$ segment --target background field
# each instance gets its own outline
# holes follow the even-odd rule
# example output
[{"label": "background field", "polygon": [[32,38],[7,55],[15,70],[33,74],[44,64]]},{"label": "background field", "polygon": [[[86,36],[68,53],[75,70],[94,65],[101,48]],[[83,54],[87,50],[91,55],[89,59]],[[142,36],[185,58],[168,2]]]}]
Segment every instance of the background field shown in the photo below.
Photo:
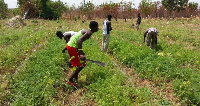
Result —
[{"label": "background field", "polygon": [[[83,48],[87,58],[100,61],[107,63],[107,67],[103,67],[87,62],[87,66],[81,71],[79,82],[81,86],[76,90],[65,83],[72,71],[67,65],[66,61],[68,61],[68,54],[60,52],[66,45],[65,41],[57,38],[55,33],[58,29],[64,32],[69,30],[78,31],[88,27],[90,21],[88,19],[84,24],[80,20],[76,21],[59,20],[57,21],[39,20],[33,19],[31,20],[26,20],[27,27],[9,28],[8,26],[4,26],[7,20],[0,20],[1,24],[0,30],[0,66],[0,81],[1,85],[0,92],[0,101],[1,105],[87,105],[146,105],[200,105],[200,37],[199,33],[200,29],[200,20],[198,19],[184,20],[184,24],[181,20],[151,19],[143,19],[139,32],[135,29],[131,28],[131,24],[136,22],[136,20],[128,20],[125,23],[124,20],[112,21],[112,25],[113,29],[110,36],[109,52],[105,53],[101,52],[102,28],[102,24],[103,20],[96,20],[99,24],[100,30],[92,35],[92,38],[83,43]],[[154,27],[159,30],[158,43],[156,50],[149,49],[143,41],[143,32],[150,27]]]}]

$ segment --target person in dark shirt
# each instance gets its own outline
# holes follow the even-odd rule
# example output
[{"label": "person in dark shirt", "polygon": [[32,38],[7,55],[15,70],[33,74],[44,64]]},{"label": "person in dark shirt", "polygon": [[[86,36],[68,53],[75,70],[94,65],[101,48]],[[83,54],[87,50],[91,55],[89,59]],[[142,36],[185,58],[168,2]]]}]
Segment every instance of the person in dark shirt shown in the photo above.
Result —
[{"label": "person in dark shirt", "polygon": [[136,26],[137,30],[139,30],[139,26],[141,23],[141,17],[139,12],[138,15]]}]

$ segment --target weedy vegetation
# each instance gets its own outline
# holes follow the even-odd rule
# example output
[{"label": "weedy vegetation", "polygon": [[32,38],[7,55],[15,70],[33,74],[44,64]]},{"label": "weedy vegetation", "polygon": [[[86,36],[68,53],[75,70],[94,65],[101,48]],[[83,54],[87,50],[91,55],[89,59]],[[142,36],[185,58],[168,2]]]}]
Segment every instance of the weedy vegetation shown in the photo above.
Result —
[{"label": "weedy vegetation", "polygon": [[[1,20],[0,35],[0,84],[0,104],[3,105],[117,105],[115,106],[135,105],[200,105],[200,47],[200,39],[199,32],[200,28],[199,19],[193,19],[182,24],[181,20],[173,21],[175,20],[155,19],[143,19],[139,31],[132,28],[130,23],[133,23],[137,20],[128,20],[128,23],[121,20],[116,21],[112,19],[112,29],[110,36],[109,52],[105,53],[101,51],[102,30],[102,24],[103,20],[97,20],[100,29],[99,32],[93,34],[91,38],[83,43],[83,48],[87,58],[100,61],[107,63],[107,67],[102,67],[92,63],[88,62],[86,67],[80,72],[80,77],[79,82],[80,86],[77,90],[72,87],[67,85],[66,81],[70,75],[71,71],[66,62],[68,61],[69,57],[67,53],[62,53],[61,51],[66,45],[65,41],[58,38],[55,34],[57,30],[61,30],[63,32],[72,30],[77,31],[88,27],[90,21],[86,20],[84,24],[80,20],[76,21],[58,20],[57,21],[41,20],[26,20],[27,26],[16,28],[9,28],[8,26],[4,26],[5,20]],[[143,32],[150,27],[154,27],[158,29],[159,33],[158,39],[158,43],[155,50],[151,50],[143,41]]]}]

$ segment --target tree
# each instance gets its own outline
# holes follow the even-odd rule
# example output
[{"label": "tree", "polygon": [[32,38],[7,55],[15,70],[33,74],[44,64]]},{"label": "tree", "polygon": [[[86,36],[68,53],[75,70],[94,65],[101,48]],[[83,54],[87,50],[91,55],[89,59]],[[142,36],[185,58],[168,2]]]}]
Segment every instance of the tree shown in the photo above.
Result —
[{"label": "tree", "polygon": [[65,4],[59,0],[57,0],[59,1],[51,2],[50,6],[51,4],[51,6],[54,10],[56,15],[59,17],[62,16],[60,15],[69,9],[69,8],[67,4]]},{"label": "tree", "polygon": [[22,14],[26,13],[24,12],[29,9],[29,12],[27,17],[31,17],[38,16],[36,17],[40,16],[40,15],[42,11],[43,4],[47,3],[46,2],[45,0],[17,0],[17,5],[18,3],[20,10],[21,8]]},{"label": "tree", "polygon": [[167,15],[166,12],[167,11],[164,7],[160,1],[158,2],[157,3],[157,7],[158,17],[161,18],[166,16]]},{"label": "tree", "polygon": [[156,1],[153,3],[154,7],[154,11],[153,14],[154,12],[156,19],[159,15],[158,11],[161,9],[162,5],[160,1]]},{"label": "tree", "polygon": [[101,13],[102,14],[104,18],[108,16],[107,15],[111,13],[111,5],[107,3],[104,3],[100,5]]},{"label": "tree", "polygon": [[109,2],[111,3],[108,5],[110,5],[110,9],[111,9],[109,13],[105,15],[108,16],[106,15],[111,14],[113,17],[113,19],[114,17],[117,22],[117,19],[119,16],[120,4],[118,3],[113,3]]},{"label": "tree", "polygon": [[187,4],[189,0],[162,0],[162,5],[171,12],[174,11],[180,12],[180,10],[184,10],[187,5]]},{"label": "tree", "polygon": [[122,11],[122,15],[125,20],[126,23],[126,19],[131,17],[132,5],[134,5],[131,1],[127,3],[127,2],[122,0],[120,3],[121,11]]},{"label": "tree", "polygon": [[49,0],[42,0],[40,1],[39,12],[40,10],[39,14],[41,18],[48,19],[57,19],[58,17],[58,16],[55,11],[51,6],[51,1]]},{"label": "tree", "polygon": [[120,4],[118,3],[114,3],[110,1],[110,3],[106,3],[108,2],[102,4],[99,6],[101,11],[101,13],[103,16],[103,18],[107,17],[108,14],[111,14],[114,19],[115,17],[116,21],[119,16]]},{"label": "tree", "polygon": [[82,1],[84,2],[81,2],[80,10],[81,10],[82,15],[87,15],[89,20],[90,19],[93,17],[91,16],[95,7],[93,3],[89,1],[89,2],[86,3],[85,0]]},{"label": "tree", "polygon": [[0,0],[0,8],[1,6],[0,13],[0,18],[5,18],[8,11],[8,9],[7,4],[3,1],[5,0]]},{"label": "tree", "polygon": [[195,15],[193,14],[198,8],[198,3],[190,2],[189,2],[188,6],[190,15]]},{"label": "tree", "polygon": [[142,0],[140,4],[139,3],[139,8],[142,12],[143,13],[144,13],[146,17],[152,13],[155,8],[155,7],[151,1],[149,0]]},{"label": "tree", "polygon": [[23,13],[28,12],[27,15],[28,18],[34,17],[38,17],[39,15],[39,11],[37,7],[36,7],[34,2],[30,1],[25,2],[22,6],[21,4],[20,8],[22,10],[22,14],[25,14]]},{"label": "tree", "polygon": [[190,2],[189,4],[189,8],[192,10],[197,10],[198,4],[199,3]]},{"label": "tree", "polygon": [[22,10],[23,14],[26,10],[30,9],[28,15],[30,17],[35,17],[35,16],[46,19],[56,19],[60,17],[62,12],[68,8],[69,7],[64,4],[60,0],[53,2],[55,1],[47,0],[17,0],[17,2],[19,6],[19,8]]},{"label": "tree", "polygon": [[74,17],[72,16],[76,9],[74,4],[71,6],[70,6],[68,11],[64,13],[66,13],[70,15],[70,19],[69,17],[70,20]]},{"label": "tree", "polygon": [[129,14],[128,12],[129,16],[129,18],[132,18],[131,13],[132,15],[132,6],[135,5],[135,4],[130,1],[129,1],[127,5],[128,9]]}]

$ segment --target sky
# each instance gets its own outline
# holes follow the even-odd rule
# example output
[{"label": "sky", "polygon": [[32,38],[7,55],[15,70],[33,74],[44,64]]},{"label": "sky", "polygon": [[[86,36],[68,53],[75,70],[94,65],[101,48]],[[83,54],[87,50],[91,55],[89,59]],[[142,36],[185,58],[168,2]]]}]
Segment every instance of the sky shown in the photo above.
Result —
[{"label": "sky", "polygon": [[[108,2],[109,3],[111,1],[115,3],[120,3],[118,2],[123,1],[121,0],[85,0],[86,2],[91,1],[96,5],[102,4],[104,2]],[[60,0],[64,3],[66,3],[71,6],[73,4],[75,4],[75,6],[81,5],[80,4],[83,0]],[[4,0],[5,3],[8,4],[8,8],[17,8],[17,0]],[[135,4],[135,7],[139,7],[138,6],[141,1],[142,0],[123,0],[124,1],[128,2],[131,1]],[[189,0],[189,2],[195,2],[199,4],[200,6],[200,0]],[[157,1],[162,1],[160,0],[152,0],[152,2]],[[54,1],[59,1],[57,0],[51,0]]]}]

